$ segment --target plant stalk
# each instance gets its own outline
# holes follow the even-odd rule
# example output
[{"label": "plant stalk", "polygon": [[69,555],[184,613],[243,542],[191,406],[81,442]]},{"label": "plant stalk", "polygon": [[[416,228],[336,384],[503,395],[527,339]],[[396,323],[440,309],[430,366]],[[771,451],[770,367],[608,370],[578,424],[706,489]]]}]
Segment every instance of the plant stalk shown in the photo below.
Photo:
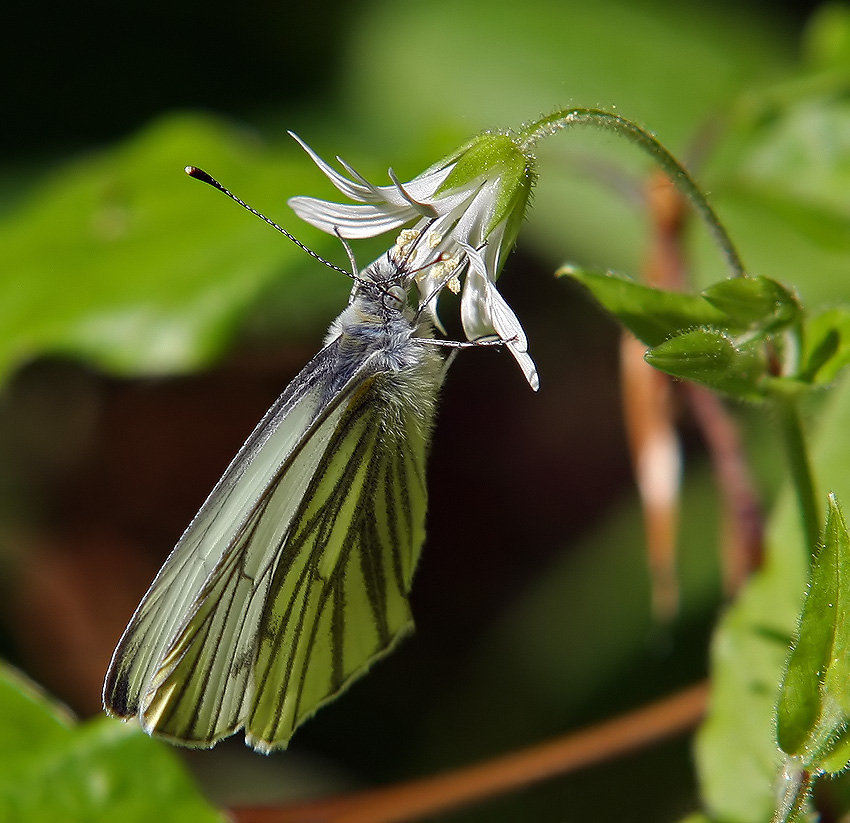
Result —
[{"label": "plant stalk", "polygon": [[745,277],[746,273],[740,257],[727,232],[704,195],[683,165],[651,134],[633,122],[612,113],[596,109],[575,108],[556,112],[523,128],[520,134],[524,149],[530,149],[540,138],[574,125],[588,125],[610,130],[623,136],[651,155],[668,177],[687,199],[706,225],[710,235],[717,245],[733,277]]},{"label": "plant stalk", "polygon": [[790,470],[790,474],[801,516],[807,544],[813,557],[816,553],[820,540],[820,519],[815,488],[815,483],[796,396],[779,393],[774,395],[774,404],[778,417]]}]

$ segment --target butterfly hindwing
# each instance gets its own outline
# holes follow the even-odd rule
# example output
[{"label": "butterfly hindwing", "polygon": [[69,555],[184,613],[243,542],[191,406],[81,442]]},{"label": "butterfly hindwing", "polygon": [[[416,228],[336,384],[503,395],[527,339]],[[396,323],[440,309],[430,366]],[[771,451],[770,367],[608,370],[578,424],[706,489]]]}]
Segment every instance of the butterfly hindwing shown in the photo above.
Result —
[{"label": "butterfly hindwing", "polygon": [[253,700],[246,726],[247,742],[262,750],[276,741],[288,739],[298,724],[364,672],[374,660],[386,653],[413,626],[407,597],[424,535],[426,500],[424,469],[426,443],[421,420],[401,417],[385,400],[379,383],[387,376],[376,375],[354,393],[305,496],[304,502],[295,519],[271,588],[272,593],[263,620]]}]

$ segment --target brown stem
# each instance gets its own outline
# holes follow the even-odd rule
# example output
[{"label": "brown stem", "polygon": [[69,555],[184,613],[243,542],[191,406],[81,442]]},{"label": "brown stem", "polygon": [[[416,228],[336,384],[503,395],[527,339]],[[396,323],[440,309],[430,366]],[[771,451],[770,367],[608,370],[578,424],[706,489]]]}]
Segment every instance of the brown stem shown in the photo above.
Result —
[{"label": "brown stem", "polygon": [[706,441],[721,495],[724,516],[723,559],[724,588],[727,596],[733,596],[751,573],[761,565],[763,554],[763,517],[759,500],[745,457],[739,431],[720,398],[708,390],[691,383],[684,383],[683,388],[687,395],[696,421]]},{"label": "brown stem", "polygon": [[430,816],[614,758],[692,729],[704,715],[709,687],[703,682],[649,705],[583,730],[519,751],[447,773],[357,793],[282,807],[247,807],[230,810],[235,823],[400,823]]},{"label": "brown stem", "polygon": [[[647,556],[651,579],[653,611],[657,620],[666,622],[672,620],[677,610],[679,595],[676,568],[677,536],[680,490],[680,446],[675,426],[671,379],[648,365],[644,359],[646,347],[625,330],[621,342],[620,379],[624,418],[634,473],[643,511]],[[661,172],[656,172],[646,186],[646,201],[652,223],[651,242],[643,267],[643,279],[646,284],[661,289],[680,289],[684,280],[685,263],[681,249],[681,231],[686,212],[685,202],[675,187]]]},{"label": "brown stem", "polygon": [[[747,465],[739,431],[718,395],[687,381],[682,386],[707,445],[720,491],[722,503],[723,533],[721,540],[721,559],[726,596],[733,596],[750,573],[760,565],[763,552],[763,520],[759,500]],[[673,186],[658,173],[650,182],[648,189],[648,204],[653,223],[652,244],[646,262],[644,276],[647,284],[666,289],[676,289],[684,287],[686,263],[682,249],[682,231],[687,212],[684,201]],[[650,544],[650,557],[670,557],[670,551],[664,547],[655,548]],[[672,420],[668,417],[656,421],[656,426],[672,426]]]}]

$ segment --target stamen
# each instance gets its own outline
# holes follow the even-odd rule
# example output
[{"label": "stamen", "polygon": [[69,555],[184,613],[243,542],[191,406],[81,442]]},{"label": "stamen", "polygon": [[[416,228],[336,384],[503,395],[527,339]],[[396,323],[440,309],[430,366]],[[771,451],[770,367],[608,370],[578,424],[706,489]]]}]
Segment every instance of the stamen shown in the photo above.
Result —
[{"label": "stamen", "polygon": [[398,257],[406,257],[409,252],[412,245],[419,239],[421,232],[414,229],[403,229],[399,234],[396,240],[393,251]]}]

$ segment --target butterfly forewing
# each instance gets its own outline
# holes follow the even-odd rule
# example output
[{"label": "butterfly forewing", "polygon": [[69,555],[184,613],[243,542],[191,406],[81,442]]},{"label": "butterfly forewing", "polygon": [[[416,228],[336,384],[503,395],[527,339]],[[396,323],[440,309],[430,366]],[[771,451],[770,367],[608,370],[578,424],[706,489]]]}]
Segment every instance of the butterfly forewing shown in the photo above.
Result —
[{"label": "butterfly forewing", "polygon": [[244,726],[246,742],[262,752],[285,746],[297,726],[385,654],[413,626],[407,597],[424,535],[426,509],[425,462],[436,398],[444,372],[442,356],[429,344],[430,324],[406,302],[413,275],[389,254],[357,276],[350,303],[329,329],[330,342],[293,381],[246,442],[176,546],[138,608],[116,648],[104,686],[104,705],[113,715],[138,718],[145,730],[191,746],[210,746]]},{"label": "butterfly forewing", "polygon": [[307,445],[306,431],[321,429],[321,419],[337,408],[346,389],[341,389],[335,397],[329,386],[330,365],[335,361],[337,344],[333,343],[321,351],[290,385],[250,436],[180,540],[154,581],[123,635],[115,651],[104,685],[104,704],[112,714],[126,717],[136,714],[157,673],[163,669],[163,658],[205,600],[216,580],[224,579],[228,571],[242,569],[247,560],[242,555],[251,543],[246,539],[250,524],[264,507],[268,490],[296,450]]},{"label": "butterfly forewing", "polygon": [[142,705],[143,723],[153,731],[183,741],[194,741],[199,745],[208,745],[242,727],[244,720],[244,707],[253,686],[253,672],[260,626],[273,575],[282,558],[281,550],[294,516],[302,503],[308,477],[317,469],[344,407],[339,404],[303,443],[251,515],[239,537],[199,596],[199,606],[171,646],[152,685],[147,702]]}]

